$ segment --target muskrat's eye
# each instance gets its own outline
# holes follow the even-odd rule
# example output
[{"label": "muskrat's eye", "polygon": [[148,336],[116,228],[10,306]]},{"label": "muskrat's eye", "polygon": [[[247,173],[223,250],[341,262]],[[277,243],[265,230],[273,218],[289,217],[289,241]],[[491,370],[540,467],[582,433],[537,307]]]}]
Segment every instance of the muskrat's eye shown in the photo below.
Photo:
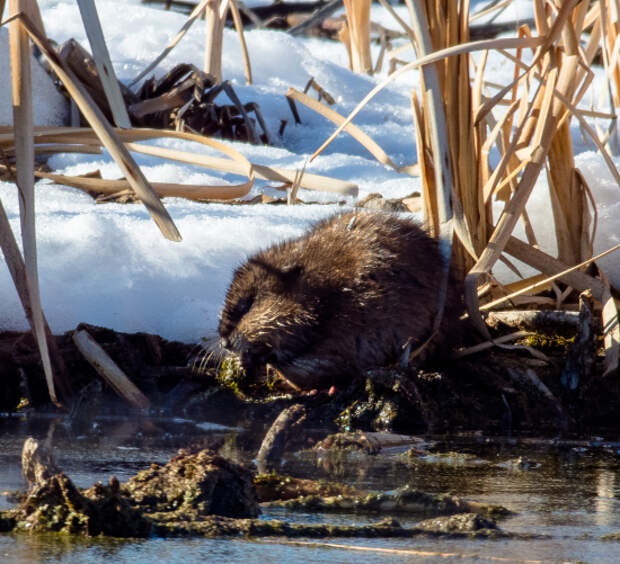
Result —
[{"label": "muskrat's eye", "polygon": [[302,274],[304,270],[303,266],[298,265],[286,269],[282,269],[278,274],[279,279],[285,291],[290,290],[294,287],[296,283]]},{"label": "muskrat's eye", "polygon": [[251,308],[253,304],[254,300],[254,296],[240,298],[232,309],[230,315],[231,318],[237,320],[241,319]]}]

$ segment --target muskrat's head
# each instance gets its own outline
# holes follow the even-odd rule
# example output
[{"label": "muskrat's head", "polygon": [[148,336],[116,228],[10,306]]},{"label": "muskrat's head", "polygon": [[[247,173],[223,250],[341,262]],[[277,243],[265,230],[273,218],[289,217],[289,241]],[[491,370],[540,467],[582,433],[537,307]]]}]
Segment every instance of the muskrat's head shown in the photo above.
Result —
[{"label": "muskrat's head", "polygon": [[317,330],[320,320],[321,293],[309,284],[303,266],[294,264],[276,265],[259,254],[235,271],[221,314],[218,329],[221,345],[238,356],[243,367],[250,377],[254,376],[257,368],[268,363],[279,369],[284,369],[299,354],[309,349],[317,338]]}]

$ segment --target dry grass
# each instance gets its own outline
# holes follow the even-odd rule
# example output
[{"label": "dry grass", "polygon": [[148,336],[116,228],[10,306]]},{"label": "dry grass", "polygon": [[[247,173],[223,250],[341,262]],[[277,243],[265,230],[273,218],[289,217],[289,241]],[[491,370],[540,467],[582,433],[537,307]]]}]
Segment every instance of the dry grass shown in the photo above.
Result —
[{"label": "dry grass", "polygon": [[[615,0],[597,2],[588,0],[534,0],[536,29],[522,27],[515,38],[469,42],[469,2],[465,0],[406,0],[410,12],[411,26],[399,20],[419,58],[399,69],[372,90],[313,156],[317,155],[344,129],[371,98],[396,76],[415,68],[421,68],[421,95],[411,94],[419,161],[425,199],[425,218],[431,232],[442,237],[451,230],[442,227],[447,221],[453,225],[456,236],[451,260],[465,279],[465,294],[470,317],[483,334],[488,334],[480,313],[478,287],[492,276],[493,268],[500,259],[512,268],[508,253],[551,277],[564,273],[556,278],[582,287],[588,285],[603,305],[608,373],[617,366],[620,337],[617,311],[606,281],[581,273],[577,276],[570,267],[591,258],[596,222],[595,202],[581,173],[575,168],[569,122],[574,117],[596,145],[616,179],[620,177],[605,147],[606,139],[599,138],[585,117],[601,113],[579,110],[579,104],[589,89],[593,76],[589,68],[600,50],[616,103],[620,90],[618,22],[619,2]],[[547,174],[559,257],[550,257],[537,248],[537,236],[525,208],[539,175]],[[509,84],[492,88],[484,79],[488,50],[495,50],[514,66],[514,80]],[[518,222],[523,224],[528,243],[517,241],[512,234]],[[497,221],[492,212],[493,199],[505,203]],[[488,157],[493,150],[499,154],[499,163],[492,168]],[[482,51],[475,68],[471,55],[473,51]],[[559,290],[558,306],[571,291]],[[521,293],[533,289],[526,283]]]},{"label": "dry grass", "polygon": [[[241,153],[222,142],[189,132],[140,128],[131,129],[115,129],[114,133],[122,142],[126,150],[199,166],[246,177],[250,183],[256,177],[287,186],[295,183],[296,171],[250,162]],[[99,151],[103,144],[96,131],[88,128],[75,128],[67,127],[55,128],[41,127],[34,130],[34,148],[36,152],[52,153],[57,152],[72,152],[95,153]],[[357,196],[358,188],[356,184],[329,177],[305,172],[299,186],[308,189],[326,191],[344,195]],[[164,137],[182,139],[195,142],[222,153],[226,156],[219,157],[140,144],[139,141]],[[221,199],[227,189],[231,193],[222,199],[233,199],[240,189],[250,190],[251,185],[246,182],[237,186],[214,186],[172,185],[176,196],[181,192],[195,192],[200,188],[200,197],[191,199]],[[14,155],[15,141],[13,132],[0,130],[0,149],[7,155]],[[87,184],[82,177],[64,177],[68,185],[81,187]],[[104,181],[100,183],[103,192],[109,192]],[[170,190],[166,189],[170,196]]]}]

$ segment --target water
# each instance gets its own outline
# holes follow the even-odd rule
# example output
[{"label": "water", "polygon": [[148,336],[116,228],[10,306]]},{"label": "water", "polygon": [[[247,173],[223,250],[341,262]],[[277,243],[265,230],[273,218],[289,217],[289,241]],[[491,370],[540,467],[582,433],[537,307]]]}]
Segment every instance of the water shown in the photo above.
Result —
[{"label": "water", "polygon": [[[620,444],[592,437],[573,441],[494,439],[482,437],[447,438],[436,437],[424,453],[410,459],[402,454],[406,447],[394,447],[376,457],[358,457],[347,462],[318,463],[311,457],[296,455],[287,460],[284,471],[303,477],[319,477],[348,482],[366,489],[388,492],[406,484],[431,493],[450,492],[470,500],[502,505],[516,513],[498,524],[506,531],[539,534],[549,537],[531,540],[475,540],[427,538],[405,539],[328,539],[321,541],[297,539],[148,539],[134,540],[69,538],[51,535],[32,537],[24,535],[0,534],[0,563],[92,563],[125,562],[149,564],[153,562],[238,562],[250,563],[289,562],[475,562],[620,562],[620,542],[602,541],[601,536],[620,531]],[[114,474],[122,481],[153,462],[165,463],[178,448],[192,444],[218,444],[229,457],[250,460],[258,438],[257,433],[176,419],[104,419],[72,426],[60,419],[0,417],[0,491],[12,491],[23,487],[19,463],[20,450],[26,436],[43,439],[51,435],[57,448],[57,463],[77,485],[86,487],[98,480],[105,482]],[[299,513],[270,508],[260,517],[302,522],[327,522],[346,525],[372,523],[387,516],[375,515]],[[404,525],[412,525],[417,519],[394,515]],[[0,510],[11,506],[6,496],[0,496]]]}]

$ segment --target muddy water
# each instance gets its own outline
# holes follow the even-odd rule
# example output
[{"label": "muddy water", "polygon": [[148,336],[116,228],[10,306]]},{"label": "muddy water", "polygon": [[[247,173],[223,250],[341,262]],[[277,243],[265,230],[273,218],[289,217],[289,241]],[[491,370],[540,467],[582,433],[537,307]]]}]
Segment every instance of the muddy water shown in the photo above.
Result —
[{"label": "muddy water", "polygon": [[[620,444],[617,437],[585,437],[569,440],[513,439],[470,436],[453,438],[427,437],[417,441],[415,456],[404,455],[409,446],[393,447],[374,457],[355,456],[346,460],[316,460],[313,456],[295,455],[286,460],[283,470],[297,476],[326,478],[344,481],[371,490],[390,491],[406,484],[432,493],[450,492],[467,499],[503,505],[516,514],[499,522],[505,531],[535,533],[546,536],[537,540],[373,539],[342,539],[315,541],[203,539],[89,540],[50,536],[40,537],[0,534],[0,563],[54,562],[87,563],[129,562],[150,564],[154,562],[288,562],[450,562],[498,562],[557,561],[620,562],[620,542],[602,541],[601,536],[620,531]],[[225,454],[240,459],[250,460],[262,428],[251,431],[174,419],[103,419],[70,425],[66,421],[37,418],[0,417],[0,492],[23,488],[18,459],[24,437],[53,438],[59,464],[78,486],[89,486],[98,480],[107,482],[112,474],[123,481],[152,462],[165,463],[178,448],[189,444],[218,445]],[[263,513],[262,518],[276,518],[299,522],[325,522],[352,524],[374,522],[384,517],[375,515],[298,513],[272,509]],[[0,495],[0,509],[10,508],[9,498]],[[405,526],[417,520],[395,516]]]}]

